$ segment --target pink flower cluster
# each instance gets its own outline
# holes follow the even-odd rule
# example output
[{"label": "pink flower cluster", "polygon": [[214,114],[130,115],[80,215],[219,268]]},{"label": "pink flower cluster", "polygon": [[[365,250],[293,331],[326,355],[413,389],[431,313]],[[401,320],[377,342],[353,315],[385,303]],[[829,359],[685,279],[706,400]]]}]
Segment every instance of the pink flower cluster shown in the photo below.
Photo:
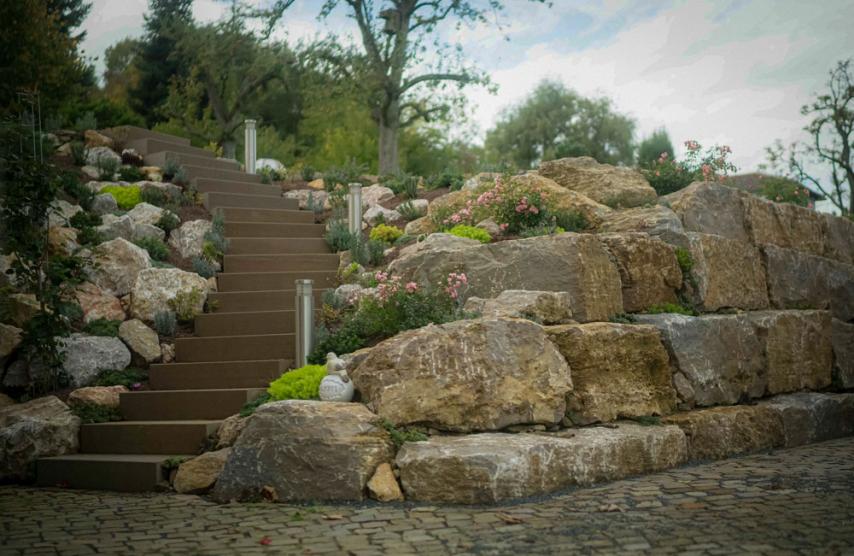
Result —
[{"label": "pink flower cluster", "polygon": [[[401,278],[396,275],[390,275],[386,272],[382,271],[375,272],[375,278],[378,282],[377,289],[377,298],[381,301],[387,301],[393,295],[400,291],[401,287]],[[410,281],[403,286],[405,292],[411,294],[418,291],[418,284]]]},{"label": "pink flower cluster", "polygon": [[701,147],[700,145],[697,141],[693,140],[688,140],[684,142],[684,144],[688,151],[694,152],[699,151]]},{"label": "pink flower cluster", "polygon": [[466,273],[459,273],[451,272],[447,278],[447,287],[444,289],[453,300],[457,300],[460,296],[460,290],[464,288],[468,283]]},{"label": "pink flower cluster", "polygon": [[535,205],[529,205],[529,202],[527,196],[522,196],[518,202],[515,208],[516,213],[523,213],[528,212],[532,214],[539,214],[539,208]]},{"label": "pink flower cluster", "polygon": [[486,208],[500,203],[502,199],[503,185],[500,178],[496,178],[494,187],[480,194],[475,200],[467,199],[465,206],[444,220],[445,225],[465,223],[469,222],[473,223],[472,218],[474,211],[479,208]]}]

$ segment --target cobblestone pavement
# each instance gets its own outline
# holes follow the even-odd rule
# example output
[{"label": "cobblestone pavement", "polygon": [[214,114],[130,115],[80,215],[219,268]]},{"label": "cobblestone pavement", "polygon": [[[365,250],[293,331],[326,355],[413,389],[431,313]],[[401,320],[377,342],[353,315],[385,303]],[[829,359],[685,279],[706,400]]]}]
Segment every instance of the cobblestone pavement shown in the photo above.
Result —
[{"label": "cobblestone pavement", "polygon": [[277,504],[215,505],[199,497],[162,494],[133,495],[10,487],[0,487],[0,554],[214,554],[311,554],[326,553],[349,554],[547,554],[647,552],[657,554],[796,554],[854,554],[854,437],[795,449],[690,467],[499,507],[480,508],[414,505],[302,506]]}]

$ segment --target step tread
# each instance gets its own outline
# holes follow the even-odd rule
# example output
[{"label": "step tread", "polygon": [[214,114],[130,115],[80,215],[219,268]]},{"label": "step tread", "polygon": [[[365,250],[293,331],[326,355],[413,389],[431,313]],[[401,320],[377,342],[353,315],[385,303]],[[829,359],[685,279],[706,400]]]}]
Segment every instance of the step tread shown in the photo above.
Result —
[{"label": "step tread", "polygon": [[195,457],[195,455],[189,454],[175,454],[171,455],[155,454],[111,454],[89,453],[77,453],[57,456],[53,456],[38,458],[39,461],[47,460],[54,461],[90,461],[107,462],[128,463],[132,462],[151,463],[161,463],[173,457]]}]

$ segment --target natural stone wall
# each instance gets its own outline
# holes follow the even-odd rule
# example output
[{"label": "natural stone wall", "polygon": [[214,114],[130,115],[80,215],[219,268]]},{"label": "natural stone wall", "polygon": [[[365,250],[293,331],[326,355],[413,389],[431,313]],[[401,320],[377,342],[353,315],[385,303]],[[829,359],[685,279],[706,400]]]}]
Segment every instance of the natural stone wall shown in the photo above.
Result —
[{"label": "natural stone wall", "polygon": [[766,287],[766,278],[759,252],[753,245],[740,241],[728,239],[722,236],[691,232],[688,235],[693,264],[691,274],[694,279],[694,300],[700,310],[711,312],[726,308],[736,308],[749,310],[767,308],[769,303]]},{"label": "natural stone wall", "polygon": [[834,382],[838,387],[847,389],[854,388],[854,324],[845,323],[836,319],[832,319],[832,346],[834,359],[833,376]]},{"label": "natural stone wall", "polygon": [[771,409],[778,413],[782,421],[784,430],[784,446],[791,447],[847,436],[854,434],[854,394],[826,394],[811,392],[803,392],[794,394],[778,396],[762,402],[763,406]]},{"label": "natural stone wall", "polygon": [[539,174],[555,181],[558,185],[583,194],[597,202],[612,207],[634,207],[656,202],[656,193],[639,171],[633,169],[601,164],[591,157],[575,157],[542,162],[537,170]]},{"label": "natural stone wall", "polygon": [[745,194],[741,191],[712,182],[695,182],[687,187],[664,197],[664,200],[680,218],[686,231],[717,235],[730,239],[743,242],[749,242],[751,238],[745,219],[745,211],[742,200]]},{"label": "natural stone wall", "polygon": [[817,255],[823,255],[825,251],[825,238],[821,215],[813,210],[788,203],[775,203],[750,195],[744,195],[745,215],[749,225],[752,242],[757,245],[770,244],[785,248],[795,249]]},{"label": "natural stone wall", "polygon": [[613,211],[607,215],[598,230],[605,233],[636,232],[642,232],[673,245],[687,248],[688,244],[684,229],[681,221],[674,211],[662,205],[657,205],[650,207],[639,207],[617,211]]},{"label": "natural stone wall", "polygon": [[823,232],[825,236],[825,249],[824,256],[845,263],[854,264],[854,221],[825,213],[821,213],[822,224]]},{"label": "natural stone wall", "polygon": [[652,326],[609,323],[590,323],[581,325],[552,326],[546,329],[551,339],[566,359],[571,370],[573,388],[567,396],[567,415],[573,423],[580,424],[651,415],[667,415],[676,409],[676,393],[672,385],[668,354],[661,342],[658,330]]},{"label": "natural stone wall", "polygon": [[682,274],[672,247],[643,233],[623,233],[619,234],[601,234],[597,236],[606,247],[619,271],[621,280],[623,307],[626,312],[639,312],[657,304],[677,302],[677,291],[682,287]]},{"label": "natural stone wall", "polygon": [[562,324],[572,322],[571,299],[568,293],[562,292],[518,290],[505,290],[493,299],[486,299],[475,297],[468,298],[464,310],[488,318],[523,318],[542,324]]}]

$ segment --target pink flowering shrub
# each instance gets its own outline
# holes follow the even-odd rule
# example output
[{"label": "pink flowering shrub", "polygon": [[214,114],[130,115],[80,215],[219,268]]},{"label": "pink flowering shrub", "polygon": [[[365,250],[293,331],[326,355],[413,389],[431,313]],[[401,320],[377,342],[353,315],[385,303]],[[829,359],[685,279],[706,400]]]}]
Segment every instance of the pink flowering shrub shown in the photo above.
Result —
[{"label": "pink flowering shrub", "polygon": [[723,181],[729,173],[737,171],[736,167],[727,159],[732,150],[727,146],[715,146],[704,150],[698,142],[693,140],[689,140],[684,143],[687,150],[685,157],[680,161],[672,159],[665,153],[661,153],[660,157],[646,168],[641,169],[644,176],[659,195],[665,195],[679,190],[696,181]]},{"label": "pink flowering shrub", "polygon": [[762,187],[761,192],[762,196],[769,200],[780,203],[790,203],[809,208],[813,208],[813,203],[808,189],[789,179],[777,177],[764,177],[762,180]]}]

